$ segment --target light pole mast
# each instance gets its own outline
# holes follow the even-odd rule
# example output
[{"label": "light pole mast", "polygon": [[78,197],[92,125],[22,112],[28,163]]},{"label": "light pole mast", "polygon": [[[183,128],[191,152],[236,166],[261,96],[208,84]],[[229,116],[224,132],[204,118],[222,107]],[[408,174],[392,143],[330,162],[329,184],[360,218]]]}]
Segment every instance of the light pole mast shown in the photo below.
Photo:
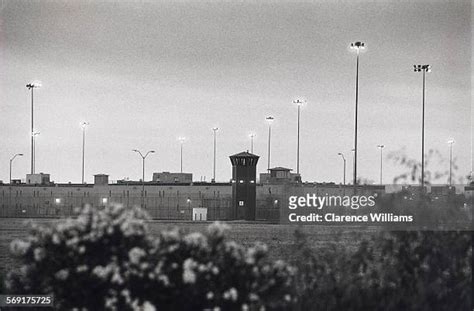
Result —
[{"label": "light pole mast", "polygon": [[377,146],[380,150],[380,185],[384,184],[383,183],[383,174],[382,176],[383,168],[383,148],[386,146],[382,145],[377,145]]},{"label": "light pole mast", "polygon": [[359,82],[359,59],[360,51],[365,49],[365,43],[359,41],[351,43],[350,48],[355,51],[357,56],[356,59],[356,72],[355,95],[355,118],[354,141],[354,165],[353,178],[354,190],[357,184],[357,157],[358,135],[358,104]]},{"label": "light pole mast", "polygon": [[297,166],[297,172],[298,176],[300,172],[299,170],[299,166],[300,160],[299,162],[300,152],[300,114],[301,106],[303,105],[304,101],[300,99],[297,99],[292,102],[297,105]]},{"label": "light pole mast", "polygon": [[156,152],[153,150],[148,151],[144,156],[139,150],[135,149],[133,149],[132,151],[137,153],[141,156],[142,160],[142,193],[141,198],[142,196],[141,204],[143,208],[144,206],[144,197],[145,191],[144,193],[145,175],[145,160],[148,155]]},{"label": "light pole mast", "polygon": [[215,182],[216,178],[216,134],[218,130],[218,127],[215,127],[211,130],[213,130],[213,177],[212,182]]},{"label": "light pole mast", "polygon": [[31,92],[31,132],[30,130],[31,136],[31,174],[34,174],[34,89],[36,88],[40,88],[41,86],[41,82],[37,81],[27,84],[26,86]]},{"label": "light pole mast", "polygon": [[33,170],[33,174],[35,173],[36,163],[36,136],[40,134],[40,132],[36,131],[32,133],[33,141]]},{"label": "light pole mast", "polygon": [[23,154],[21,153],[17,153],[19,154],[15,154],[10,160],[9,173],[9,182],[10,186],[12,182],[12,163],[14,159],[18,156],[23,156]]},{"label": "light pole mast", "polygon": [[340,155],[342,157],[343,161],[343,184],[345,187],[346,181],[346,161],[345,157],[343,153],[338,153],[338,155]]},{"label": "light pole mast", "polygon": [[271,126],[274,120],[274,117],[270,116],[266,117],[266,119],[268,125],[268,152],[267,161],[268,159],[267,169],[268,173],[270,171],[271,155]]},{"label": "light pole mast", "polygon": [[252,154],[253,154],[254,138],[254,137],[257,135],[253,133],[249,135],[251,142],[251,149],[250,149]]},{"label": "light pole mast", "polygon": [[453,148],[453,144],[456,142],[453,140],[449,140],[448,143],[450,146],[450,152],[449,175],[449,184],[451,187],[452,183],[452,163]]},{"label": "light pole mast", "polygon": [[180,172],[183,173],[183,146],[185,139],[185,137],[179,137],[178,139],[180,143]]},{"label": "light pole mast", "polygon": [[83,137],[82,142],[82,177],[81,181],[83,185],[85,182],[85,146],[86,132],[86,128],[89,123],[87,122],[82,122],[81,124]]},{"label": "light pole mast", "polygon": [[414,65],[414,71],[417,72],[422,72],[423,79],[422,92],[422,129],[421,156],[421,184],[423,190],[424,188],[424,175],[425,177],[424,170],[424,140],[425,108],[425,76],[427,72],[431,72],[431,66],[429,65]]}]

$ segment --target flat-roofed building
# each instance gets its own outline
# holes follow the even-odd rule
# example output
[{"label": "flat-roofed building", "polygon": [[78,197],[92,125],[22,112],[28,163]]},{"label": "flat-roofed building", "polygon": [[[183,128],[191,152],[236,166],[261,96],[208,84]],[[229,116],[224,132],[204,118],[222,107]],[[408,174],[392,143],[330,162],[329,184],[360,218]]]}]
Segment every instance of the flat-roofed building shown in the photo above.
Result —
[{"label": "flat-roofed building", "polygon": [[40,173],[36,174],[27,174],[26,177],[26,184],[31,184],[46,185],[50,183],[50,174]]},{"label": "flat-roofed building", "polygon": [[292,173],[291,174],[292,169],[287,168],[283,167],[275,167],[269,169],[269,173],[261,173],[260,176],[260,183],[264,184],[267,183],[296,183],[301,181],[301,177],[300,174]]},{"label": "flat-roofed building", "polygon": [[153,173],[153,175],[152,180],[157,183],[167,183],[165,184],[174,183],[192,183],[192,179],[193,177],[192,173],[178,173],[164,172],[161,172],[157,173]]}]

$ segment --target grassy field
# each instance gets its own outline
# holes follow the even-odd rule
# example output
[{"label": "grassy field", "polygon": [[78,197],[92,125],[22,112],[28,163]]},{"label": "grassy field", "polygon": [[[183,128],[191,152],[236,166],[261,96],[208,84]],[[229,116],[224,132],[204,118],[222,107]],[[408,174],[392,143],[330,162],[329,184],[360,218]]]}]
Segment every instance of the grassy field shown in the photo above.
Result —
[{"label": "grassy field", "polygon": [[[287,260],[291,258],[295,230],[299,228],[301,231],[305,232],[311,242],[311,246],[315,251],[319,248],[334,242],[341,247],[348,248],[355,247],[360,240],[365,236],[369,236],[375,232],[377,228],[368,228],[363,230],[355,227],[340,227],[308,225],[304,226],[237,222],[227,222],[231,228],[228,234],[228,238],[245,245],[250,245],[258,241],[262,242],[268,245],[271,257],[275,258],[279,258]],[[14,218],[0,218],[0,273],[4,273],[17,265],[14,260],[9,254],[9,246],[12,240],[26,238],[30,224],[34,223],[46,226],[51,226],[60,220],[56,219],[36,219]],[[162,230],[177,227],[181,228],[184,232],[193,232],[195,231],[204,232],[210,223],[202,222],[190,222],[150,221],[148,224],[149,230],[152,235],[156,235]]]}]

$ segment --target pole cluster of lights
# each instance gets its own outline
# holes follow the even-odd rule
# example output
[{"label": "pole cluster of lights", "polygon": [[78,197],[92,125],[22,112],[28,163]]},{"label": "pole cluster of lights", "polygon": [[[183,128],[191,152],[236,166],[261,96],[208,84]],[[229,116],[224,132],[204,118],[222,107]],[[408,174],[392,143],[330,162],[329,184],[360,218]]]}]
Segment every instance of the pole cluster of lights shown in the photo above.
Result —
[{"label": "pole cluster of lights", "polygon": [[35,137],[34,122],[34,89],[40,88],[42,85],[40,81],[35,81],[26,85],[26,87],[30,90],[31,94],[31,129],[30,133],[31,137],[31,174],[34,174],[34,142]]},{"label": "pole cluster of lights", "polygon": [[427,72],[431,72],[431,66],[429,65],[413,65],[414,69],[414,72],[423,72],[422,79],[422,130],[421,151],[421,185],[423,188],[425,184],[424,179],[425,176],[424,169],[425,162],[424,157],[424,150],[425,140],[424,136],[425,118],[425,83],[426,79],[425,76]]},{"label": "pole cluster of lights", "polygon": [[359,87],[359,60],[360,52],[365,49],[365,43],[357,41],[350,44],[351,50],[355,51],[357,56],[356,57],[356,72],[355,95],[355,117],[354,140],[354,159],[353,178],[353,182],[354,188],[357,184],[357,159],[358,137],[358,109]]}]

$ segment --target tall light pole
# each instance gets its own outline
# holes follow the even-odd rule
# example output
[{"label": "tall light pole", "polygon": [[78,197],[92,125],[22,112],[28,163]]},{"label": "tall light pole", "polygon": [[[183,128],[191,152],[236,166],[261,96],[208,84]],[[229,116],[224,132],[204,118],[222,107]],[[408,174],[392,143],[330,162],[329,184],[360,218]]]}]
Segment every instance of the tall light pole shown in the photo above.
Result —
[{"label": "tall light pole", "polygon": [[15,154],[10,160],[9,173],[9,184],[13,183],[12,182],[12,163],[14,159],[18,156],[23,156],[23,154],[21,153],[17,153],[19,154]]},{"label": "tall light pole", "polygon": [[299,175],[299,164],[300,146],[300,113],[301,107],[304,103],[304,101],[300,99],[296,99],[292,102],[297,105],[297,166],[297,174]]},{"label": "tall light pole", "polygon": [[365,43],[357,41],[350,44],[351,50],[355,51],[357,56],[356,59],[356,73],[355,96],[355,119],[354,142],[354,161],[353,182],[355,187],[357,183],[357,146],[358,146],[357,142],[358,134],[357,136],[358,126],[358,103],[359,81],[359,58],[361,50],[365,50]]},{"label": "tall light pole", "polygon": [[249,135],[251,143],[251,149],[250,149],[252,154],[253,154],[254,138],[256,135],[257,134],[253,133]]},{"label": "tall light pole", "polygon": [[35,174],[36,160],[36,136],[40,134],[40,132],[36,131],[32,133],[33,141],[33,153],[32,151],[33,157],[33,167],[32,174]]},{"label": "tall light pole", "polygon": [[180,143],[180,172],[183,173],[183,145],[185,141],[185,137],[179,137],[178,139]]},{"label": "tall light pole", "polygon": [[431,66],[429,65],[414,65],[414,72],[422,72],[423,74],[422,95],[422,130],[421,157],[421,186],[424,187],[424,134],[425,112],[425,77],[426,73],[431,71]]},{"label": "tall light pole", "polygon": [[156,152],[153,150],[148,151],[144,156],[139,150],[136,149],[131,150],[137,153],[141,156],[142,160],[142,208],[144,204],[144,193],[145,173],[145,160],[148,155]]},{"label": "tall light pole", "polygon": [[31,136],[31,174],[34,174],[34,134],[33,136],[34,130],[34,89],[36,88],[40,88],[42,83],[38,81],[34,81],[26,85],[26,86],[31,92],[31,132],[30,130]]},{"label": "tall light pole", "polygon": [[215,127],[211,130],[213,130],[213,177],[212,182],[215,182],[216,178],[216,135],[218,134],[216,134],[219,128],[217,127]]},{"label": "tall light pole", "polygon": [[81,123],[82,131],[82,153],[82,184],[86,183],[85,182],[85,147],[86,129],[87,125],[89,125],[89,123],[87,122],[83,122]]},{"label": "tall light pole", "polygon": [[338,153],[338,155],[340,155],[342,157],[343,161],[343,185],[347,184],[346,183],[346,161],[345,157],[343,153]]},{"label": "tall light pole", "polygon": [[268,124],[268,156],[267,158],[268,162],[267,169],[268,173],[270,171],[271,155],[271,127],[275,117],[269,116],[265,118]]},{"label": "tall light pole", "polygon": [[450,140],[447,142],[450,146],[450,155],[449,172],[449,184],[451,187],[452,183],[452,159],[453,149],[453,145],[455,142],[454,140]]},{"label": "tall light pole", "polygon": [[[355,149],[353,149],[355,148],[351,149],[353,160],[353,168],[355,164]],[[356,185],[357,184],[352,185],[354,186],[354,190],[356,186]]]},{"label": "tall light pole", "polygon": [[386,146],[382,145],[377,145],[377,146],[380,150],[380,185],[384,184],[383,183],[383,174],[382,176],[383,168],[383,148]]}]

